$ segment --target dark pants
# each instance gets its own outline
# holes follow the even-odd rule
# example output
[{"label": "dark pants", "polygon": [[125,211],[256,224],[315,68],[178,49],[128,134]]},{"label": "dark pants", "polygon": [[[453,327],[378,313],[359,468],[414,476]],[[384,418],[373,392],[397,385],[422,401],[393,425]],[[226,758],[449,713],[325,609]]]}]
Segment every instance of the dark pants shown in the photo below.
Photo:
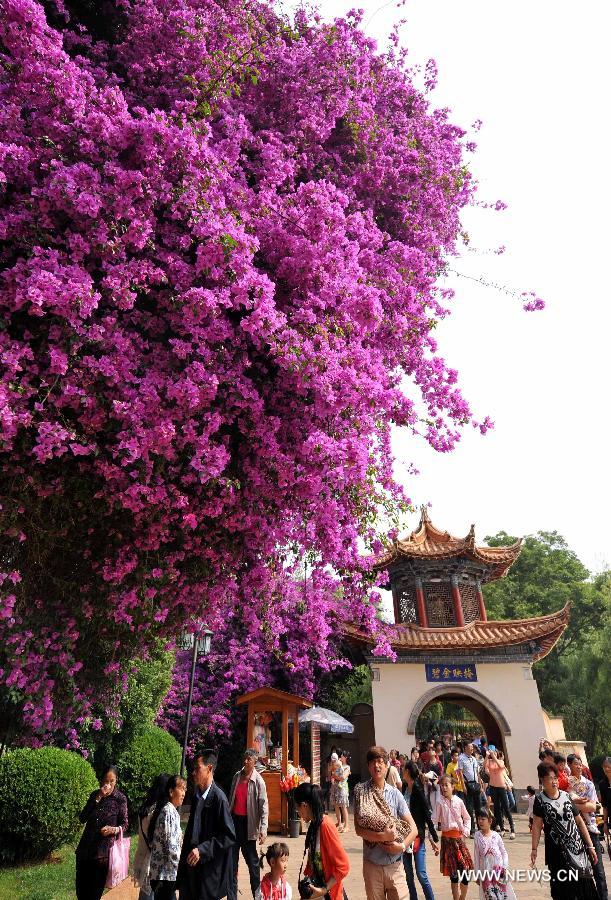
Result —
[{"label": "dark pants", "polygon": [[497,827],[504,830],[504,816],[506,816],[512,833],[515,831],[513,819],[509,807],[507,792],[505,788],[496,787],[490,786],[490,793],[494,806],[494,816]]},{"label": "dark pants", "polygon": [[330,809],[330,802],[331,786],[331,782],[326,781],[324,789],[324,809],[327,810],[334,811]]},{"label": "dark pants", "polygon": [[151,881],[151,886],[153,889],[153,894],[154,900],[175,900],[176,896],[176,881],[161,881]]},{"label": "dark pants", "polygon": [[476,818],[481,809],[481,798],[479,786],[478,784],[474,789],[467,782],[466,789],[465,804],[468,812],[471,818],[471,833],[474,832],[476,825]]},{"label": "dark pants", "polygon": [[76,880],[75,884],[76,890],[77,900],[100,900],[104,891],[108,870],[108,858],[91,860],[76,858]]},{"label": "dark pants", "polygon": [[608,889],[604,869],[602,849],[599,833],[597,832],[588,831],[597,856],[597,863],[593,867],[593,872],[600,900],[608,900]]},{"label": "dark pants", "polygon": [[414,866],[416,871],[416,876],[421,886],[426,900],[434,900],[434,896],[430,882],[426,870],[426,847],[425,840],[423,839],[416,853],[410,853],[404,852],[403,856],[403,860],[410,900],[416,900],[418,898],[414,875]]},{"label": "dark pants", "polygon": [[232,847],[232,869],[229,887],[227,895],[228,900],[237,900],[239,855],[240,849],[249,871],[251,891],[255,900],[259,900],[260,894],[260,867],[256,841],[248,839],[247,817],[232,814],[236,835],[236,840]]}]

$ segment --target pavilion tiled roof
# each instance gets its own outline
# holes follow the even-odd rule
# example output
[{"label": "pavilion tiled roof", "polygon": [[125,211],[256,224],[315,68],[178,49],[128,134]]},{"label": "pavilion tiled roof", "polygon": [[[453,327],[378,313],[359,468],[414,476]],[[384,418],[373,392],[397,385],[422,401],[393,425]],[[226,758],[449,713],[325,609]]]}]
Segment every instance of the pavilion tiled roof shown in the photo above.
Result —
[{"label": "pavilion tiled roof", "polygon": [[[392,649],[396,652],[411,650],[426,652],[487,649],[535,642],[538,648],[534,656],[535,661],[541,659],[549,653],[565,629],[569,620],[570,604],[566,604],[564,608],[550,615],[528,619],[497,621],[476,620],[462,627],[444,628],[425,628],[412,624],[400,624],[389,627],[389,638]],[[357,627],[346,624],[343,628],[344,635],[349,641],[362,646],[375,644],[375,640]]]},{"label": "pavilion tiled roof", "polygon": [[423,507],[419,527],[406,538],[397,540],[376,560],[375,569],[384,569],[404,558],[439,560],[453,557],[464,556],[484,564],[489,569],[489,580],[503,577],[519,556],[523,543],[521,539],[508,546],[496,547],[478,546],[475,542],[475,532],[473,524],[466,537],[458,538],[436,528],[432,523],[425,508]]}]

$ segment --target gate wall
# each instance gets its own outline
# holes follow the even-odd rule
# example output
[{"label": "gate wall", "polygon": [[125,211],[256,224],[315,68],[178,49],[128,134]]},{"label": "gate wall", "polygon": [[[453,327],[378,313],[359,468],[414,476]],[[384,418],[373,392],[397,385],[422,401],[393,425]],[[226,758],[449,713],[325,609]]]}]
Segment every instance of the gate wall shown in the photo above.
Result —
[{"label": "gate wall", "polygon": [[522,663],[476,664],[478,681],[474,683],[433,684],[425,679],[425,665],[418,663],[398,663],[372,663],[372,670],[378,670],[379,678],[374,674],[372,688],[376,742],[387,748],[396,747],[407,754],[415,743],[415,725],[419,714],[429,703],[444,699],[459,702],[462,696],[472,709],[474,701],[481,703],[488,717],[492,717],[506,749],[508,763],[516,790],[523,791],[528,784],[536,783],[539,739],[547,734],[537,686],[530,666]]}]

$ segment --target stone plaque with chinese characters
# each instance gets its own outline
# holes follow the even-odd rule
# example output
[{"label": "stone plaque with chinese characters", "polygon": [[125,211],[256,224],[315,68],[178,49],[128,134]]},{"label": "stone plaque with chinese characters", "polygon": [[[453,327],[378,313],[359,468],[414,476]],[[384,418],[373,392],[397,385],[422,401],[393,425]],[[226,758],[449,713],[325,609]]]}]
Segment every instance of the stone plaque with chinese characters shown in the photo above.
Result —
[{"label": "stone plaque with chinese characters", "polygon": [[475,664],[448,663],[438,664],[425,664],[426,676],[427,682],[477,682],[477,673]]}]

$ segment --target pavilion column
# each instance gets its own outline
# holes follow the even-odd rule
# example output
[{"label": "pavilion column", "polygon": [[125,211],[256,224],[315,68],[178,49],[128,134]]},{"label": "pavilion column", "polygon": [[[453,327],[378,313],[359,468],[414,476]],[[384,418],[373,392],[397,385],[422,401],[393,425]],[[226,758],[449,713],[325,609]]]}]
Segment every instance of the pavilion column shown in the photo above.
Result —
[{"label": "pavilion column", "polygon": [[319,723],[311,722],[310,726],[311,742],[311,783],[321,785],[320,777],[321,775],[320,740],[320,728]]},{"label": "pavilion column", "polygon": [[415,583],[416,601],[418,620],[421,627],[428,627],[428,619],[427,615],[422,582],[421,578],[416,578]]},{"label": "pavilion column", "polygon": [[293,752],[292,757],[294,766],[297,767],[300,765],[299,760],[300,747],[299,732],[299,709],[295,705],[293,723]]},{"label": "pavilion column", "polygon": [[393,604],[394,612],[394,616],[395,624],[399,624],[401,622],[400,605],[397,590],[393,583],[392,590]]},{"label": "pavilion column", "polygon": [[487,621],[487,616],[481,584],[481,583],[478,579],[476,582],[476,589],[479,608],[479,617],[481,621]]},{"label": "pavilion column", "polygon": [[[285,704],[282,708],[282,729],[281,733],[282,747],[282,758],[281,769],[282,775],[286,778],[288,771],[289,741],[289,731],[288,727],[289,711],[289,707]],[[283,836],[288,835],[288,798],[286,794],[281,794],[281,832]]]},{"label": "pavilion column", "polygon": [[464,627],[465,623],[459,587],[458,584],[458,579],[456,575],[451,575],[451,586],[456,626],[459,627]]}]

